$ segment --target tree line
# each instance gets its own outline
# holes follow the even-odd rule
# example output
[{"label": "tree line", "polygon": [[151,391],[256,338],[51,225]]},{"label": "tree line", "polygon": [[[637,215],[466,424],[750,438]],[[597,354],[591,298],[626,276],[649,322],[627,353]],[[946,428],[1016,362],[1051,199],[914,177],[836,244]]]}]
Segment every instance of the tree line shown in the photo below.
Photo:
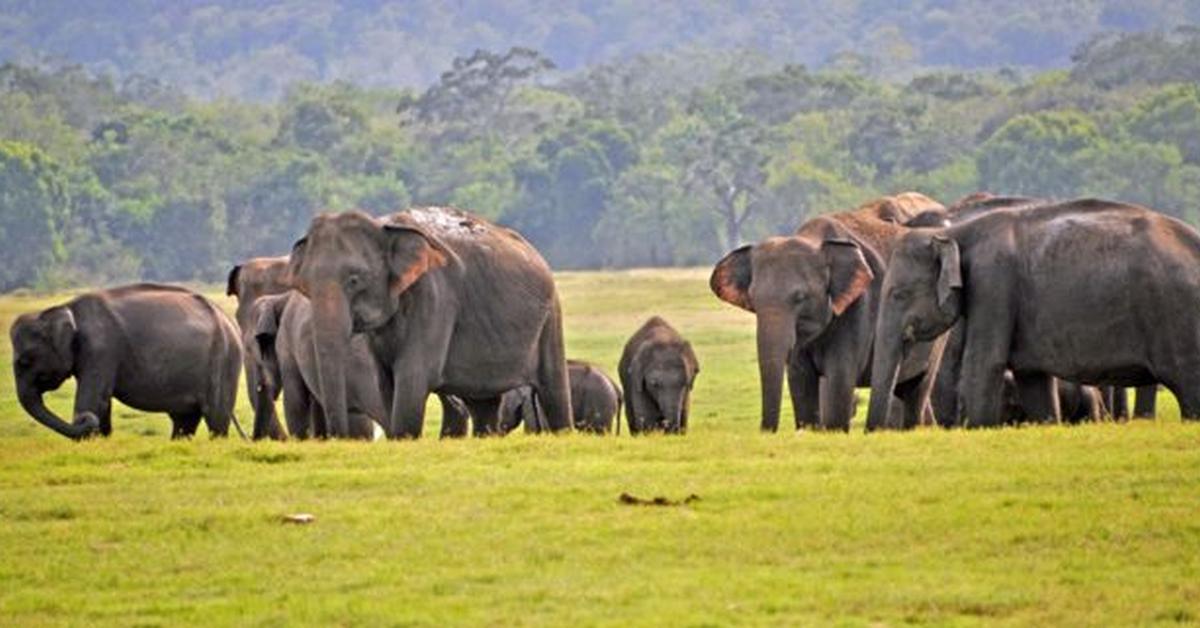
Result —
[{"label": "tree line", "polygon": [[757,54],[695,49],[644,55],[564,73],[549,56],[529,48],[482,51],[456,58],[435,83],[420,91],[341,83],[293,83],[278,102],[192,98],[176,87],[141,75],[113,76],[73,66],[3,65],[0,70],[0,290],[107,284],[135,279],[213,281],[246,256],[285,254],[316,212],[359,208],[377,215],[418,203],[464,207],[523,232],[557,269],[708,264],[737,244],[790,230],[817,213],[852,207],[873,196],[911,189],[948,201],[978,190],[1053,197],[1100,196],[1141,203],[1199,225],[1200,162],[1200,30],[1099,36],[1076,49],[1069,67],[1027,75],[1010,70],[926,72],[903,81],[883,81],[854,63],[766,68]]}]

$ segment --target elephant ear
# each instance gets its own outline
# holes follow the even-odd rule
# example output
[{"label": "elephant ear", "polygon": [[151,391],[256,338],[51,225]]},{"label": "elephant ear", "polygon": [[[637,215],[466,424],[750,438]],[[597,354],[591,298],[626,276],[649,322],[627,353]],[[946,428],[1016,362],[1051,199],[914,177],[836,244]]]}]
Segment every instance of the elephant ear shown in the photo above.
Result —
[{"label": "elephant ear", "polygon": [[238,282],[242,266],[240,264],[234,266],[229,273],[227,279],[227,283],[226,296],[238,296]]},{"label": "elephant ear", "polygon": [[839,316],[864,294],[874,277],[860,247],[852,241],[840,239],[830,239],[823,241],[822,250],[828,263],[830,274],[828,293],[834,315]]},{"label": "elephant ear", "polygon": [[410,222],[395,219],[384,224],[384,230],[388,237],[388,264],[391,277],[390,288],[392,294],[398,296],[428,272],[447,265],[461,266],[461,260],[453,251],[438,238],[425,229]]},{"label": "elephant ear", "polygon": [[71,310],[66,305],[49,309],[42,313],[40,317],[43,323],[46,336],[56,354],[63,359],[65,364],[74,364],[74,347],[77,331],[77,325]]},{"label": "elephant ear", "polygon": [[961,264],[959,247],[955,241],[942,235],[935,235],[931,241],[939,263],[939,269],[936,289],[939,307],[945,307],[954,290],[963,288],[961,270]]},{"label": "elephant ear", "polygon": [[717,263],[710,278],[710,288],[717,297],[724,301],[751,312],[755,311],[749,295],[749,290],[752,279],[751,252],[752,246],[745,245],[729,253]]},{"label": "elephant ear", "polygon": [[288,260],[284,281],[289,286],[295,288],[299,287],[298,281],[304,263],[307,244],[307,237],[302,237],[294,243],[293,247]]}]

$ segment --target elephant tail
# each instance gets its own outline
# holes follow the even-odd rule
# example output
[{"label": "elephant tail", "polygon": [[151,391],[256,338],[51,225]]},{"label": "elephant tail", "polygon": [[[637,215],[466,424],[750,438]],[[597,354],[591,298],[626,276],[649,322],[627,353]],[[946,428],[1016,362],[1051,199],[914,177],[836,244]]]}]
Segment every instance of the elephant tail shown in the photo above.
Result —
[{"label": "elephant tail", "polygon": [[613,386],[617,393],[616,431],[616,435],[620,437],[621,431],[621,426],[622,410],[624,402],[624,398],[623,391],[614,385]]},{"label": "elephant tail", "polygon": [[239,434],[242,440],[249,440],[240,423],[235,415],[231,415],[231,419],[232,423]]}]

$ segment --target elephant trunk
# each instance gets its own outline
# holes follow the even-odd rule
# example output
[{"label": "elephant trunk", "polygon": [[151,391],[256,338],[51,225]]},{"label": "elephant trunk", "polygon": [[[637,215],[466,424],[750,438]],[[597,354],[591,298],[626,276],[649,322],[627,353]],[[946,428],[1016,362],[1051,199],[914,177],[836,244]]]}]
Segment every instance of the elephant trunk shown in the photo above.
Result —
[{"label": "elephant trunk", "polygon": [[896,385],[903,356],[903,342],[898,329],[893,329],[899,325],[889,324],[886,312],[881,312],[874,342],[871,378],[871,392],[866,427],[868,432],[887,427],[897,427],[889,425],[889,416],[893,392]]},{"label": "elephant trunk", "polygon": [[657,402],[665,424],[664,429],[665,433],[674,434],[681,433],[682,414],[683,404],[683,397],[686,393],[686,388],[684,388],[676,394],[664,393]]},{"label": "elephant trunk", "polygon": [[335,286],[326,288],[312,294],[314,336],[318,382],[327,423],[328,435],[335,437],[345,437],[350,434],[346,390],[346,366],[351,335],[351,323],[348,305],[340,290]]},{"label": "elephant trunk", "polygon": [[775,432],[778,427],[784,372],[788,356],[795,342],[795,328],[792,319],[786,315],[760,312],[757,321],[757,348],[761,387],[762,415],[761,430]]},{"label": "elephant trunk", "polygon": [[21,405],[35,420],[58,433],[74,440],[78,440],[88,437],[99,428],[98,422],[94,416],[88,415],[81,421],[74,424],[67,423],[45,406],[42,393],[28,384],[20,384],[18,396]]}]

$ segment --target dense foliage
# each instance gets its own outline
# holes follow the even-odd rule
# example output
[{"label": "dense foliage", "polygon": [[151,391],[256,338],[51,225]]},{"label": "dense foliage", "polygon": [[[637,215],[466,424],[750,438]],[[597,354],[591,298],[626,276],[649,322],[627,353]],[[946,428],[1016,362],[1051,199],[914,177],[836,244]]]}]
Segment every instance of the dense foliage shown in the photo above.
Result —
[{"label": "dense foliage", "polygon": [[643,55],[563,73],[550,54],[527,48],[477,52],[454,60],[431,86],[416,91],[338,83],[294,83],[277,102],[194,98],[173,86],[139,75],[112,76],[73,66],[5,64],[0,75],[0,289],[114,282],[131,279],[214,280],[246,256],[285,253],[316,211],[358,207],[379,214],[412,204],[456,204],[520,229],[560,268],[706,264],[738,243],[790,230],[815,213],[849,207],[877,194],[914,189],[947,201],[977,190],[1062,197],[1097,195],[1140,203],[1200,223],[1200,92],[1195,61],[1200,31],[1181,29],[1168,33],[1107,34],[1077,48],[1069,68],[1026,75],[1011,71],[926,71],[904,81],[880,79],[856,64],[772,67],[754,55],[698,50]]}]

